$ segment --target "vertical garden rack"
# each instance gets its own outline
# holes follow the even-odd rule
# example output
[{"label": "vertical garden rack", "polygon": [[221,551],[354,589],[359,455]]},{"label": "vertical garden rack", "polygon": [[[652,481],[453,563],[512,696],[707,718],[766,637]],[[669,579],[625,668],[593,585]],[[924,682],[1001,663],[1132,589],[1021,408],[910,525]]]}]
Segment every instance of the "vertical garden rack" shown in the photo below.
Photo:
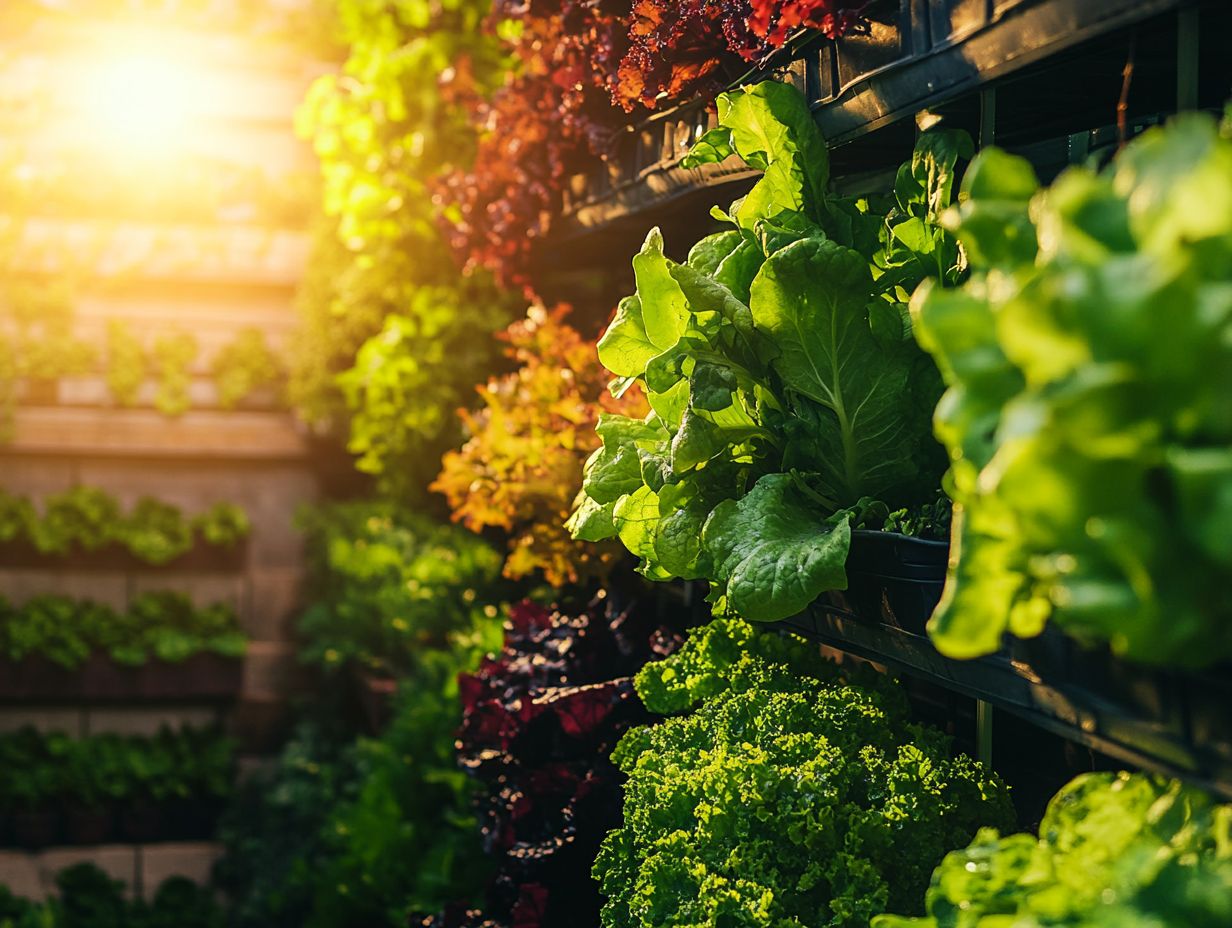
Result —
[{"label": "vertical garden rack", "polygon": [[[836,41],[814,40],[769,71],[803,89],[831,149],[831,174],[843,192],[889,191],[895,167],[915,143],[915,114],[928,109],[948,125],[967,129],[982,147],[994,143],[1029,159],[1046,181],[1070,164],[1109,159],[1119,142],[1183,109],[1220,110],[1232,94],[1232,9],[1217,0],[901,0],[873,5],[868,33]],[[1054,631],[975,661],[946,660],[932,646],[923,628],[929,604],[904,617],[893,606],[895,580],[852,570],[849,593],[834,595],[779,626],[835,649],[893,669],[910,681],[964,702],[962,712],[972,728],[968,741],[984,759],[994,758],[994,720],[1007,717],[1099,755],[1102,764],[1128,764],[1185,778],[1232,799],[1232,672],[1157,671],[1126,665],[1105,650],[1081,648]],[[634,253],[647,229],[660,224],[676,257],[715,227],[708,208],[743,194],[757,172],[725,164],[685,170],[677,163],[694,140],[715,124],[713,114],[697,104],[659,113],[618,138],[607,161],[574,180],[543,251],[558,256],[568,249],[597,276],[612,253]],[[943,545],[914,595],[936,602],[944,579],[945,549]],[[1128,71],[1128,108],[1119,118],[1117,110]],[[615,276],[608,298],[613,304],[627,278]]]},{"label": "vertical garden rack", "polygon": [[[1111,39],[1124,38],[1143,23],[1154,20],[1188,52],[1174,57],[1177,86],[1167,103],[1189,109],[1198,105],[1200,45],[1219,41],[1210,33],[1227,15],[1221,4],[1162,0],[895,0],[873,5],[868,33],[835,41],[815,40],[797,51],[796,57],[776,70],[779,76],[792,80],[808,97],[819,125],[843,167],[857,173],[894,164],[881,138],[847,155],[841,148],[909,120],[918,112],[1020,79],[1033,65],[1045,72],[1063,62],[1076,66],[1059,89],[1068,95],[1043,101],[1057,115],[1102,112],[1110,122],[1116,99],[1095,99],[1096,88],[1084,83],[1082,71],[1099,65],[1099,49]],[[678,163],[694,141],[715,124],[713,113],[695,103],[660,112],[616,138],[607,159],[571,182],[551,240],[557,245],[637,222],[685,202],[719,197],[711,188],[751,180],[757,173],[742,166],[708,165],[686,171]],[[1045,129],[1028,123],[1029,112],[1002,114],[1022,132]],[[1111,76],[1119,87],[1124,48]],[[883,156],[869,164],[869,149],[880,149]],[[990,144],[994,133],[981,131],[981,143]],[[989,106],[985,118],[995,121],[998,114]],[[1152,42],[1162,37],[1152,29]]]},{"label": "vertical garden rack", "polygon": [[[307,255],[307,231],[279,217],[263,223],[242,213],[205,218],[108,221],[64,211],[23,222],[19,263],[32,282],[44,283],[65,272],[56,253],[90,254],[75,295],[73,336],[104,346],[109,319],[123,319],[144,342],[164,332],[191,331],[202,349],[190,373],[191,409],[173,419],[152,408],[153,382],[145,382],[134,406],[122,409],[112,399],[103,370],[46,383],[25,384],[15,411],[11,440],[0,445],[4,490],[38,501],[77,485],[102,488],[127,507],[146,494],[194,514],[224,500],[244,508],[253,526],[250,537],[230,551],[198,548],[157,568],[116,550],[51,559],[18,544],[0,545],[0,593],[17,603],[48,591],[121,609],[142,592],[165,590],[186,594],[200,606],[219,601],[235,607],[250,645],[242,661],[202,653],[181,663],[124,668],[98,656],[72,672],[36,658],[0,666],[0,729],[28,726],[80,735],[107,733],[151,735],[160,727],[223,720],[244,755],[260,754],[281,742],[298,669],[290,635],[304,569],[301,543],[288,518],[297,506],[318,496],[317,447],[273,394],[248,398],[235,409],[220,408],[208,360],[244,326],[259,326],[277,349],[295,324],[294,298]],[[192,144],[196,157],[273,166],[275,172],[316,172],[311,153],[292,133],[292,114],[317,69],[245,46],[246,41],[201,34],[193,47],[245,91],[221,96],[205,130]],[[177,873],[205,882],[219,850],[212,843],[192,842],[0,851],[0,873],[18,895],[42,898],[56,869],[91,859],[139,895]],[[55,62],[72,35],[35,33],[0,38],[5,54]]]},{"label": "vertical garden rack", "polygon": [[[78,484],[101,487],[128,506],[144,494],[175,504],[191,515],[221,500],[241,505],[253,524],[251,538],[232,551],[200,548],[157,568],[117,552],[77,553],[71,558],[47,558],[17,545],[0,545],[0,593],[18,601],[49,590],[123,609],[132,597],[150,590],[182,591],[202,606],[216,600],[235,606],[251,646],[243,664],[202,660],[177,675],[155,663],[137,673],[90,665],[70,680],[54,672],[55,689],[10,676],[0,692],[0,724],[13,728],[34,705],[47,707],[46,718],[69,726],[70,702],[108,702],[106,710],[83,709],[79,728],[96,731],[127,714],[121,726],[150,726],[142,718],[196,717],[222,711],[249,751],[277,743],[296,666],[288,627],[303,570],[300,542],[286,516],[318,493],[314,444],[272,392],[247,398],[234,409],[221,408],[209,362],[244,326],[257,326],[278,351],[295,325],[294,298],[307,256],[307,230],[279,214],[181,215],[182,204],[169,203],[169,215],[100,218],[55,207],[24,217],[16,261],[35,283],[74,276],[73,336],[93,345],[106,345],[109,320],[122,320],[147,345],[164,333],[189,332],[201,348],[189,372],[189,411],[171,418],[154,408],[154,371],[150,369],[133,406],[122,408],[112,398],[103,369],[50,382],[22,385],[10,440],[0,445],[5,490],[38,500]],[[221,68],[226,81],[201,117],[208,124],[185,140],[176,155],[243,169],[257,168],[278,179],[314,175],[316,162],[292,130],[293,111],[318,68],[290,53],[256,52],[248,39],[201,33],[181,50],[191,64]],[[13,60],[53,61],[68,75],[77,74],[63,59],[69,50],[99,41],[87,20],[38,29],[0,42]],[[50,130],[32,129],[23,141],[34,154],[64,144],[53,127],[73,115],[56,109],[48,113]],[[59,257],[67,252],[81,264],[70,267]]]}]

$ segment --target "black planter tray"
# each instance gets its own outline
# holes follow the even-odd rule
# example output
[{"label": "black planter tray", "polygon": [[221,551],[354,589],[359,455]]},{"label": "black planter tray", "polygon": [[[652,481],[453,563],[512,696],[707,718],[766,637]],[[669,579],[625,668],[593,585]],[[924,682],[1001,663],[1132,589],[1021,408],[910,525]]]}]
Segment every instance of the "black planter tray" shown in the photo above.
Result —
[{"label": "black planter tray", "polygon": [[[834,42],[820,39],[800,45],[795,60],[775,63],[760,73],[750,73],[745,82],[774,76],[793,80],[810,99],[817,121],[830,145],[842,145],[934,106],[979,89],[1076,46],[1170,11],[1194,6],[1185,0],[886,0],[871,7],[870,30]],[[688,104],[656,114],[618,139],[611,154],[586,174],[575,176],[546,244],[552,253],[560,245],[610,226],[631,222],[643,229],[650,220],[668,219],[684,199],[699,195],[709,203],[716,199],[712,187],[746,181],[756,173],[726,164],[685,171],[678,160],[714,120],[701,105]],[[1218,12],[1218,3],[1210,0],[1200,8]]]},{"label": "black planter tray", "polygon": [[[1103,649],[1085,649],[1052,627],[1035,639],[1013,641],[996,654],[964,662],[947,658],[937,651],[922,628],[917,607],[940,593],[940,585],[922,569],[914,598],[906,592],[911,583],[899,575],[883,579],[865,571],[857,558],[858,542],[853,542],[848,591],[829,594],[804,613],[778,623],[779,627],[1013,713],[1043,729],[1130,764],[1184,778],[1232,800],[1232,669],[1214,669],[1193,674],[1168,671],[1128,664]],[[910,610],[894,613],[894,599],[910,603]]]},{"label": "black planter tray", "polygon": [[226,806],[226,800],[212,796],[157,801],[137,798],[89,808],[69,801],[58,801],[36,809],[12,810],[0,814],[0,848],[16,848],[32,851],[44,850],[53,847],[80,847],[122,843],[139,844],[173,841],[204,841],[213,838],[218,821]]},{"label": "black planter tray", "polygon": [[0,660],[0,704],[128,703],[159,702],[224,703],[237,698],[242,684],[243,660],[202,652],[175,663],[155,660],[136,666],[121,665],[100,654],[92,656],[80,667],[69,670],[36,654],[19,662]]},{"label": "black planter tray", "polygon": [[244,539],[231,546],[210,545],[198,539],[185,553],[164,563],[155,564],[142,560],[123,547],[116,545],[92,551],[77,549],[61,554],[42,552],[27,543],[19,541],[0,542],[0,565],[13,568],[58,569],[70,567],[74,570],[127,571],[170,571],[181,570],[231,572],[242,570],[247,563],[248,541]]}]

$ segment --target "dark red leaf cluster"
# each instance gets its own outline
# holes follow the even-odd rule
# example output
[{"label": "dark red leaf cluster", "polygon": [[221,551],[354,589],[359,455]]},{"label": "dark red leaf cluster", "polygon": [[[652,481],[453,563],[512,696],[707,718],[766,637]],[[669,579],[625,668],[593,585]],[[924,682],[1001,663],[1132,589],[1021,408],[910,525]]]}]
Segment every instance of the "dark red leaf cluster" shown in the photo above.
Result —
[{"label": "dark red leaf cluster", "polygon": [[503,286],[511,288],[528,287],[527,265],[536,239],[545,231],[548,217],[556,210],[565,178],[586,163],[587,151],[584,143],[561,134],[559,124],[560,93],[548,79],[526,76],[505,88],[485,107],[485,127],[471,171],[450,173],[439,182],[438,200],[448,205],[445,215],[445,233],[453,249],[470,270],[481,268],[491,271]]},{"label": "dark red leaf cluster", "polygon": [[752,9],[748,24],[752,32],[774,48],[781,47],[792,35],[801,30],[818,30],[829,38],[839,38],[860,25],[863,11],[868,4],[846,0],[751,0]]},{"label": "dark red leaf cluster", "polygon": [[493,20],[518,20],[522,31],[510,50],[517,64],[508,83],[474,113],[481,136],[473,169],[445,178],[441,198],[453,208],[445,229],[456,252],[471,267],[486,267],[506,286],[527,286],[527,263],[536,239],[546,230],[549,217],[559,211],[561,192],[568,176],[585,170],[597,153],[605,151],[621,122],[611,106],[612,81],[629,42],[623,16],[628,10],[628,0],[497,0]]},{"label": "dark red leaf cluster", "polygon": [[629,13],[629,49],[620,63],[612,100],[629,113],[641,107],[652,110],[666,102],[676,102],[700,96],[713,97],[736,77],[741,57],[755,57],[764,45],[750,31],[748,25],[750,10],[748,0],[635,0]]},{"label": "dark red leaf cluster", "polygon": [[507,928],[566,928],[597,923],[601,899],[589,872],[603,836],[620,823],[622,777],[607,758],[623,732],[649,718],[632,688],[632,675],[648,661],[671,652],[680,643],[679,635],[653,626],[633,610],[618,611],[599,601],[579,615],[568,615],[524,602],[512,610],[503,651],[485,661],[476,673],[459,678],[464,714],[457,742],[460,765],[487,786],[478,802],[485,849],[500,861],[483,912],[448,912],[423,924],[429,928],[478,928],[495,924]]},{"label": "dark red leaf cluster", "polygon": [[485,267],[507,286],[529,287],[529,263],[536,244],[562,206],[562,192],[571,176],[584,172],[611,152],[613,138],[651,110],[697,98],[710,99],[801,28],[816,28],[834,38],[858,23],[862,6],[850,0],[496,0],[492,22],[515,20],[521,29],[510,50],[517,64],[505,86],[490,101],[475,105],[475,120],[481,136],[474,168],[443,179],[437,198],[446,205],[446,232],[456,253],[470,268]]}]

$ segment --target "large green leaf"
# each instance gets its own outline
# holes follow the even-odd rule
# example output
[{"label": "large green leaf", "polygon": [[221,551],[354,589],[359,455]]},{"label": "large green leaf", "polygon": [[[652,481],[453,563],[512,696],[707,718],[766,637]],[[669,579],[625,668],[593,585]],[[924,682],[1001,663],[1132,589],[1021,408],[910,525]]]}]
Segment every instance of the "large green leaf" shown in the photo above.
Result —
[{"label": "large green leaf", "polygon": [[1028,215],[1028,202],[1039,187],[1034,170],[1027,160],[991,147],[974,156],[963,179],[960,206],[942,216],[946,226],[956,231],[972,263],[985,266],[1016,267],[1032,261],[1037,249],[1036,230]]},{"label": "large green leaf", "polygon": [[681,167],[688,169],[697,168],[704,164],[720,163],[735,153],[732,144],[732,134],[730,129],[720,126],[708,131],[694,143],[690,150],[681,161]]},{"label": "large green leaf", "polygon": [[731,611],[753,621],[776,621],[801,611],[825,591],[846,588],[845,564],[850,544],[850,525],[846,511],[831,516],[815,511],[808,498],[795,488],[793,478],[785,473],[764,476],[745,497],[726,501],[717,506],[704,527],[703,544],[713,561],[715,573],[725,592]]},{"label": "large green leaf", "polygon": [[704,275],[713,276],[721,264],[744,240],[744,236],[737,230],[727,230],[703,238],[691,248],[686,261],[687,265]]},{"label": "large green leaf", "polygon": [[574,538],[582,541],[597,542],[616,537],[617,532],[613,519],[613,511],[615,503],[601,504],[588,495],[583,489],[574,505],[574,510],[566,523],[566,527]]},{"label": "large green leaf", "polygon": [[685,330],[688,318],[687,300],[671,273],[671,267],[663,252],[663,238],[657,227],[649,233],[641,251],[632,259],[644,329],[649,341],[662,352],[676,343]]},{"label": "large green leaf", "polygon": [[601,504],[614,503],[623,496],[635,491],[642,483],[639,448],[651,446],[666,439],[667,433],[657,419],[639,420],[612,414],[603,414],[595,430],[603,441],[603,446],[588,462],[583,484],[584,491],[592,499]]},{"label": "large green leaf", "polygon": [[598,343],[599,358],[606,368],[620,377],[633,378],[642,374],[650,360],[673,346],[685,330],[688,318],[687,304],[684,295],[670,273],[670,264],[664,255],[662,235],[657,228],[649,233],[641,251],[632,259],[638,293],[621,301],[615,318]]},{"label": "large green leaf", "polygon": [[918,479],[921,446],[928,426],[913,416],[912,371],[918,348],[908,343],[888,344],[873,334],[867,309],[873,285],[866,258],[826,239],[809,238],[783,248],[770,257],[752,286],[751,309],[755,323],[780,351],[773,364],[783,382],[827,411],[817,418],[816,444],[820,456],[815,466],[824,493],[841,505],[854,504],[860,497],[889,495]]},{"label": "large green leaf", "polygon": [[1084,641],[1102,641],[1132,660],[1197,666],[1232,656],[1232,603],[1226,593],[1232,529],[1232,268],[1232,140],[1220,139],[1210,118],[1190,115],[1131,143],[1105,172],[1073,167],[1040,191],[1026,162],[992,150],[976,158],[963,183],[964,203],[952,216],[975,270],[971,280],[955,290],[926,284],[912,301],[915,334],[936,359],[949,388],[936,409],[935,426],[952,459],[947,488],[955,500],[954,542],[947,586],[929,629],[940,652],[968,658],[1000,648],[1004,634],[1035,636],[1050,622]]},{"label": "large green leaf", "polygon": [[829,175],[829,160],[825,143],[804,97],[791,85],[767,81],[719,97],[719,124],[730,131],[731,146],[751,166],[764,171],[763,176],[734,211],[734,218],[743,228],[752,229],[758,220],[770,218],[784,211],[804,212],[817,219],[825,202]]},{"label": "large green leaf", "polygon": [[660,352],[647,333],[640,300],[637,296],[629,296],[620,302],[615,317],[598,343],[598,357],[608,370],[621,377],[631,378],[639,375],[644,371],[646,364]]}]

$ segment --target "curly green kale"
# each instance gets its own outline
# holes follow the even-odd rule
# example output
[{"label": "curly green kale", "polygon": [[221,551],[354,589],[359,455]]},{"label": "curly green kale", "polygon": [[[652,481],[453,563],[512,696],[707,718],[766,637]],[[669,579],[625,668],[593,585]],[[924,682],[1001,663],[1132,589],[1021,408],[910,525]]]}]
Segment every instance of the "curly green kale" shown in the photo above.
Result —
[{"label": "curly green kale", "polygon": [[1092,773],[1079,776],[1054,797],[1041,824],[1038,837],[1023,833],[1002,837],[993,829],[982,829],[968,848],[949,854],[934,873],[927,897],[928,918],[910,918],[886,915],[874,919],[873,928],[1135,928],[1232,925],[1232,806],[1217,806],[1204,792],[1164,778],[1141,774]]},{"label": "curly green kale", "polygon": [[627,776],[624,826],[608,835],[593,871],[608,899],[601,919],[605,928],[656,928],[716,925],[767,928],[862,928],[887,905],[920,911],[931,866],[981,825],[1012,821],[1006,788],[970,758],[951,758],[948,739],[942,733],[908,722],[903,701],[886,683],[874,688],[849,683],[813,653],[811,673],[800,673],[810,650],[800,641],[753,635],[747,623],[722,621],[699,633],[683,651],[639,675],[638,690],[654,707],[682,708],[701,697],[698,711],[628,732],[612,756]]},{"label": "curly green kale", "polygon": [[694,708],[703,700],[730,690],[743,691],[755,686],[773,685],[788,688],[802,675],[816,682],[832,682],[842,679],[856,683],[889,712],[902,717],[908,711],[904,695],[889,679],[864,667],[843,667],[820,658],[817,647],[796,635],[766,632],[739,618],[720,617],[693,632],[681,649],[665,660],[648,664],[636,675],[635,684],[638,695],[649,710],[657,714],[670,715]]}]

